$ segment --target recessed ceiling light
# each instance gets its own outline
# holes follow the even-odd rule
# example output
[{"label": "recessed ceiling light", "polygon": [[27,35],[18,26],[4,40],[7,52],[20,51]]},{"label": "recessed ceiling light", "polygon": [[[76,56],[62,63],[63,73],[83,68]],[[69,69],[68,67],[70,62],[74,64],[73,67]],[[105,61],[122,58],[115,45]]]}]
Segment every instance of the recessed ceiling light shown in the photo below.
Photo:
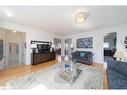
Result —
[{"label": "recessed ceiling light", "polygon": [[6,15],[11,18],[12,17],[14,16],[9,12],[6,12]]},{"label": "recessed ceiling light", "polygon": [[12,31],[15,33],[16,33],[16,31]]}]

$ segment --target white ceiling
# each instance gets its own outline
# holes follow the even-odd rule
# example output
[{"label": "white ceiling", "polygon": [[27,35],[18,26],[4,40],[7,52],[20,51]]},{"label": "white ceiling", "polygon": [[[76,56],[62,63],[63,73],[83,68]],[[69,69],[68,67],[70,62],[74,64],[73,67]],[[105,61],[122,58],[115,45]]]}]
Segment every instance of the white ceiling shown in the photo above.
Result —
[{"label": "white ceiling", "polygon": [[[115,26],[118,25],[127,24],[127,7],[123,6],[122,7],[118,6],[114,7],[110,6],[27,6],[13,6],[7,7],[3,6],[5,7],[0,7],[0,20],[10,22],[36,28],[58,34],[66,36],[67,35],[73,34],[75,33],[88,31],[98,29]],[[76,13],[82,11],[80,10],[86,11],[89,15],[87,19],[86,23],[80,25],[75,23],[74,16],[75,18]],[[6,16],[5,11],[7,11],[11,12],[14,16],[13,18],[10,18]]]}]

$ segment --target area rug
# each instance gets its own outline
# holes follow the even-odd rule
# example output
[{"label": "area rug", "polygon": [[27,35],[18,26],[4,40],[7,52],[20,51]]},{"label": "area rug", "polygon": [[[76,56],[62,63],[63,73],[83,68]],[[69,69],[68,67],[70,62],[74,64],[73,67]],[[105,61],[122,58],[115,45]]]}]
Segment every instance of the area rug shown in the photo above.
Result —
[{"label": "area rug", "polygon": [[[24,76],[19,77],[15,79],[8,81],[5,85],[5,89],[31,89],[36,87],[40,85],[42,85],[46,88],[51,89],[103,89],[103,75],[101,71],[97,69],[87,65],[81,64],[79,68],[80,70],[81,68],[82,72],[78,78],[76,79],[74,83],[70,83],[62,80],[62,82],[58,82],[56,78],[57,73],[62,69],[57,65],[59,64],[54,64],[56,65],[53,65],[47,68],[39,70],[33,73],[28,74]],[[80,64],[79,62],[78,64]]]}]

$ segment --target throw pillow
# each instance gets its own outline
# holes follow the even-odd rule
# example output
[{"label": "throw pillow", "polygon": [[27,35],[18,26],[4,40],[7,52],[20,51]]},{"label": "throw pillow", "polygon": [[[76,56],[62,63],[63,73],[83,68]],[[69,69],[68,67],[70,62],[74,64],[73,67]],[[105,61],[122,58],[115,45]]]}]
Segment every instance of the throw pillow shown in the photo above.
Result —
[{"label": "throw pillow", "polygon": [[80,53],[80,57],[85,57],[85,53]]}]

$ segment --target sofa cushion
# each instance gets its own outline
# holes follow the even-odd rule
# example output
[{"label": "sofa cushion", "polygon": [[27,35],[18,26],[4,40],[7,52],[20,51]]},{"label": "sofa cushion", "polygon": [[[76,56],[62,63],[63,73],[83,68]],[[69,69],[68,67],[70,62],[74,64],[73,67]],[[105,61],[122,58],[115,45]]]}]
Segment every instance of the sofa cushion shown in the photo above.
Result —
[{"label": "sofa cushion", "polygon": [[112,69],[107,69],[107,71],[108,77],[113,76],[117,79],[119,79],[126,80],[127,82],[127,76],[125,76],[122,74]]},{"label": "sofa cushion", "polygon": [[83,57],[81,58],[85,57],[85,53],[84,52],[80,52],[80,57]]},{"label": "sofa cushion", "polygon": [[89,60],[87,58],[81,57],[76,57],[76,59],[83,60]]},{"label": "sofa cushion", "polygon": [[113,76],[109,76],[109,89],[127,89],[127,81],[125,80],[120,79]]},{"label": "sofa cushion", "polygon": [[112,89],[123,89],[127,88],[127,77],[123,75],[112,69],[108,69],[107,71],[108,77],[109,88]]},{"label": "sofa cushion", "polygon": [[108,66],[107,71],[108,79],[109,83],[108,81],[109,85],[109,88],[112,89],[127,89],[127,72],[126,67],[127,69],[127,63],[114,61],[110,61],[109,63],[108,61],[107,68]]},{"label": "sofa cushion", "polygon": [[113,69],[118,72],[126,76],[127,76],[127,63],[121,62],[117,62],[117,63],[114,67]]},{"label": "sofa cushion", "polygon": [[117,66],[117,62],[114,60],[110,61],[107,61],[107,68],[109,69],[113,69],[116,64]]}]

